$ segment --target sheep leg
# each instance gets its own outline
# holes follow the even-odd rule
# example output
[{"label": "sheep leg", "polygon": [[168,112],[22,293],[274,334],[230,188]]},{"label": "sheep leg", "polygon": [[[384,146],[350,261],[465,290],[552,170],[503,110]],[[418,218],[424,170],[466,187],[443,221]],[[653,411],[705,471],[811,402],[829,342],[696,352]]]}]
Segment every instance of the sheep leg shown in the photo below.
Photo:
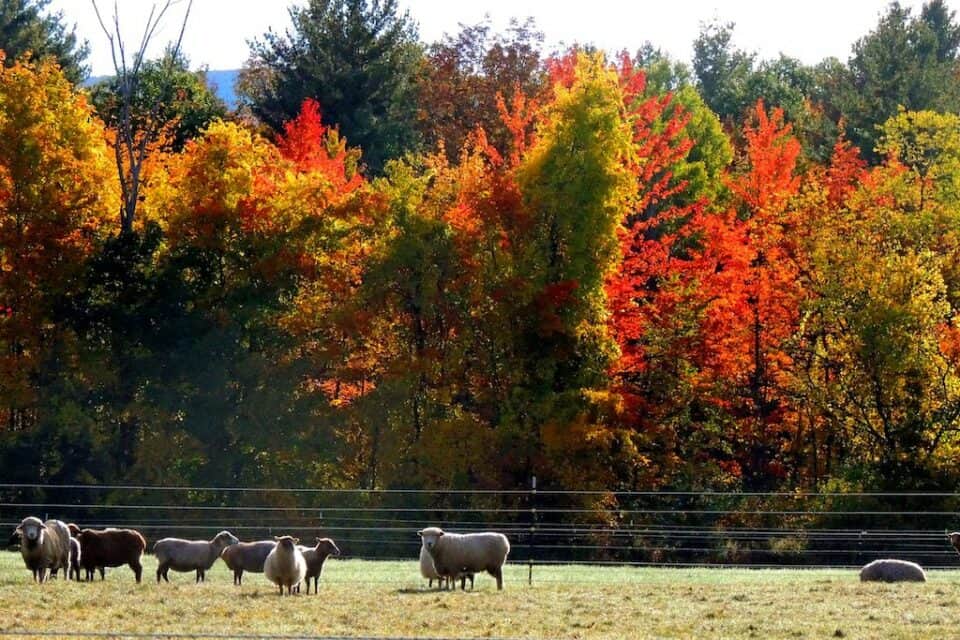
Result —
[{"label": "sheep leg", "polygon": [[319,575],[313,578],[314,584],[314,595],[318,594],[318,589]]},{"label": "sheep leg", "polygon": [[102,567],[98,567],[99,572],[101,577],[101,581],[105,581],[105,567],[101,566]]},{"label": "sheep leg", "polygon": [[156,574],[157,576],[157,583],[160,583],[162,577],[164,581],[169,582],[168,578],[167,573],[169,569],[169,564],[161,563],[158,567]]},{"label": "sheep leg", "polygon": [[142,566],[140,562],[131,562],[129,565],[134,572],[136,581],[138,584],[141,583],[142,571]]},{"label": "sheep leg", "polygon": [[242,583],[242,570],[236,570],[238,571],[234,571],[234,585],[241,585]]},{"label": "sheep leg", "polygon": [[496,578],[497,586],[498,590],[503,590],[502,567],[494,567],[487,570],[489,574]]}]

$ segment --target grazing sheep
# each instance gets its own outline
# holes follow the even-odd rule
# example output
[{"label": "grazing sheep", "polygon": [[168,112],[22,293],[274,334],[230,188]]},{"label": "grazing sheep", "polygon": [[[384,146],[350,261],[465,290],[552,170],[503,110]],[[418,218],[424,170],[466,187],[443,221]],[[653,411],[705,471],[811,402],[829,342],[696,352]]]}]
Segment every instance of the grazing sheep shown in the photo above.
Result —
[{"label": "grazing sheep", "polygon": [[275,537],[277,545],[267,556],[264,566],[264,574],[272,582],[278,586],[280,595],[284,595],[284,587],[286,587],[288,596],[293,593],[293,587],[298,585],[304,579],[307,569],[306,562],[302,553],[297,547],[298,539],[288,536]]},{"label": "grazing sheep", "polygon": [[917,563],[894,559],[879,559],[866,565],[860,570],[860,581],[904,582],[906,581],[921,582],[927,581],[924,571]]},{"label": "grazing sheep", "polygon": [[503,534],[492,532],[465,534],[447,533],[436,527],[430,527],[417,532],[431,557],[436,571],[440,575],[454,580],[476,572],[486,571],[496,579],[498,591],[503,589],[502,568],[510,549],[509,541]]},{"label": "grazing sheep", "polygon": [[306,593],[310,594],[310,587],[311,579],[313,579],[314,593],[318,593],[318,583],[323,567],[324,563],[328,556],[332,555],[339,556],[341,552],[332,539],[319,537],[315,539],[317,545],[313,548],[309,547],[298,546],[303,556],[306,563]]},{"label": "grazing sheep", "polygon": [[84,568],[86,579],[92,581],[98,569],[102,580],[105,580],[105,567],[118,567],[126,564],[133,570],[137,584],[141,582],[142,572],[141,558],[146,548],[145,539],[137,530],[108,528],[103,530],[83,529],[76,536],[80,546],[80,565]]},{"label": "grazing sheep", "polygon": [[221,557],[225,563],[234,572],[234,585],[241,585],[243,572],[263,573],[265,560],[276,545],[276,541],[266,541],[250,542],[246,543],[242,542],[226,547],[221,553]]},{"label": "grazing sheep", "polygon": [[165,538],[156,542],[153,549],[158,561],[157,576],[158,584],[162,578],[169,583],[168,574],[170,569],[180,572],[196,571],[196,582],[205,581],[205,573],[214,563],[225,548],[240,541],[228,531],[221,531],[210,541],[192,541],[175,538]]},{"label": "grazing sheep", "polygon": [[24,519],[16,529],[21,538],[20,551],[27,568],[31,570],[35,581],[41,583],[47,579],[46,571],[50,568],[52,575],[62,568],[67,573],[69,569],[70,539],[68,527],[60,520],[49,520],[45,523],[38,518],[32,516]]}]

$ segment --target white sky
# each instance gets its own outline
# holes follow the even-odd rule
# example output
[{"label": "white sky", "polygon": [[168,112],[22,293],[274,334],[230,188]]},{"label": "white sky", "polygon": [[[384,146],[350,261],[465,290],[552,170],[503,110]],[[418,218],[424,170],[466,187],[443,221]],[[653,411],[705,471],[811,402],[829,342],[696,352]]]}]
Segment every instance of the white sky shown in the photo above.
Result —
[{"label": "white sky", "polygon": [[[765,0],[553,0],[400,0],[401,7],[408,10],[419,26],[422,41],[431,42],[458,30],[458,23],[474,24],[489,13],[496,28],[505,26],[510,17],[533,17],[546,36],[548,48],[563,43],[592,43],[606,50],[635,49],[648,40],[685,62],[692,58],[692,43],[698,33],[700,23],[715,18],[736,23],[735,43],[739,48],[757,52],[766,59],[782,52],[812,64],[830,55],[846,61],[853,42],[873,28],[889,0],[796,0],[784,2]],[[195,0],[184,41],[184,50],[194,66],[206,65],[215,70],[240,68],[248,55],[247,41],[264,33],[269,27],[281,32],[289,26],[287,8],[291,2],[304,5],[305,0]],[[89,59],[93,75],[112,73],[109,49],[95,17],[90,0],[52,0],[51,9],[63,11],[68,23],[76,24],[79,37],[88,39],[93,50]],[[131,49],[137,43],[151,6],[163,0],[118,0],[121,25]],[[171,11],[156,39],[151,55],[159,54],[167,42],[175,37],[186,4],[184,0]],[[106,20],[113,14],[114,0],[97,0]],[[919,10],[923,0],[901,0],[901,4]],[[960,0],[947,2],[955,10],[960,9]]]}]

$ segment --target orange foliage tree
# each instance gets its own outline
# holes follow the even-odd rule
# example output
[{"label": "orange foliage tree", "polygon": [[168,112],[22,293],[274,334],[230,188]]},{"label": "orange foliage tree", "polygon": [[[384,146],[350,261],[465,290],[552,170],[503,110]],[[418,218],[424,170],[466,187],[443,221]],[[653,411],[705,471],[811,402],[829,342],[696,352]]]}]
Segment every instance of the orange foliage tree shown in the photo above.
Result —
[{"label": "orange foliage tree", "polygon": [[32,419],[29,408],[36,399],[31,378],[59,328],[51,322],[52,305],[70,293],[87,257],[97,248],[105,233],[104,222],[119,208],[118,188],[102,124],[94,118],[92,108],[52,61],[33,63],[16,62],[12,66],[0,65],[0,308],[0,395],[6,400],[5,426],[15,430],[29,426]]}]

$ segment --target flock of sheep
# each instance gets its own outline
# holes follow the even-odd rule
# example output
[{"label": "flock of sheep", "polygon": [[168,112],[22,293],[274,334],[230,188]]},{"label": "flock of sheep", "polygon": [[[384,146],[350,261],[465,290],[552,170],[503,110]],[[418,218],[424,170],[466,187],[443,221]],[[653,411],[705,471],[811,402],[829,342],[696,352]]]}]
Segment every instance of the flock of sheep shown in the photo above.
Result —
[{"label": "flock of sheep", "polygon": [[[315,547],[301,546],[297,537],[281,536],[271,540],[243,543],[228,531],[222,531],[209,541],[164,538],[156,542],[153,549],[158,565],[156,573],[157,581],[168,580],[169,569],[179,572],[196,571],[196,582],[204,581],[206,573],[219,557],[234,573],[234,584],[241,585],[244,572],[261,573],[279,589],[280,595],[299,592],[301,583],[305,582],[308,595],[312,579],[315,594],[325,560],[332,555],[340,555],[340,550],[330,538],[316,538]],[[134,529],[85,529],[57,520],[42,521],[32,516],[24,519],[14,532],[20,539],[20,551],[27,568],[31,570],[35,581],[44,583],[48,569],[53,577],[62,569],[68,579],[80,580],[80,570],[84,568],[86,580],[92,580],[98,570],[103,580],[106,567],[130,566],[139,584],[142,574],[141,558],[147,546],[144,537]],[[454,588],[458,579],[463,590],[468,578],[473,588],[475,574],[485,571],[495,578],[498,590],[503,589],[503,567],[510,550],[509,540],[503,534],[492,532],[461,534],[446,532],[436,526],[419,530],[421,545],[419,560],[421,573],[431,588],[435,579],[439,587]],[[861,581],[926,581],[924,570],[916,563],[893,559],[874,560],[862,568],[859,575]],[[947,534],[953,546],[960,554],[960,532]]]},{"label": "flock of sheep", "polygon": [[[299,592],[301,583],[305,582],[308,595],[312,579],[315,594],[325,560],[331,555],[340,555],[340,550],[330,538],[317,538],[315,547],[301,546],[297,537],[281,536],[271,540],[243,543],[228,531],[221,531],[211,541],[162,538],[155,543],[153,549],[158,565],[155,578],[169,582],[168,571],[196,572],[196,582],[204,581],[206,573],[219,557],[234,573],[234,584],[241,585],[244,572],[261,573],[279,589],[279,595]],[[137,530],[108,528],[103,530],[84,529],[53,519],[45,521],[32,516],[24,519],[14,532],[20,539],[20,550],[26,567],[32,571],[34,580],[41,583],[46,580],[48,569],[53,577],[62,569],[68,579],[80,580],[80,570],[84,568],[86,580],[92,580],[98,569],[103,580],[105,568],[127,565],[133,570],[137,583],[141,582],[142,572],[141,558],[146,548],[145,538]],[[430,581],[437,580],[439,586],[453,587],[459,578],[463,589],[468,578],[473,588],[474,574],[485,571],[495,578],[498,590],[503,588],[502,569],[511,547],[505,535],[492,532],[458,534],[431,527],[417,532],[421,539],[420,566],[422,575]]]}]

